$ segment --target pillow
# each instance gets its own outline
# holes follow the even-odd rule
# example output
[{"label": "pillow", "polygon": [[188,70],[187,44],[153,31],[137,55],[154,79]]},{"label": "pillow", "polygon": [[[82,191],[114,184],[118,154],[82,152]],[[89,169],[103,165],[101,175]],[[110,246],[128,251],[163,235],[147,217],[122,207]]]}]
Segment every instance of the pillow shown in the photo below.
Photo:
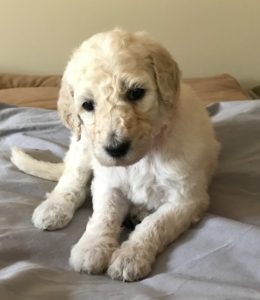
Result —
[{"label": "pillow", "polygon": [[[45,108],[50,109],[56,109],[56,104],[58,97],[58,93],[60,84],[61,76],[40,76],[18,75],[1,74],[0,77],[0,102],[4,102],[13,105]],[[184,79],[184,81],[192,87],[205,105],[210,103],[223,101],[242,100],[250,99],[250,97],[241,87],[237,80],[229,74],[222,74],[214,77],[198,78]]]},{"label": "pillow", "polygon": [[0,89],[0,102],[3,102],[12,105],[32,107],[36,107],[50,109],[56,109],[56,103],[57,103],[59,87],[22,87],[18,88]]},{"label": "pillow", "polygon": [[61,76],[57,75],[42,76],[28,75],[7,74],[0,74],[0,89],[7,89],[21,87],[40,87],[38,86],[45,87],[56,87],[60,85]]},{"label": "pillow", "polygon": [[203,102],[206,105],[211,103],[223,101],[246,100],[250,99],[250,97],[241,87],[239,83],[235,78],[228,74],[224,74],[212,77],[184,79],[184,81],[191,86]]}]

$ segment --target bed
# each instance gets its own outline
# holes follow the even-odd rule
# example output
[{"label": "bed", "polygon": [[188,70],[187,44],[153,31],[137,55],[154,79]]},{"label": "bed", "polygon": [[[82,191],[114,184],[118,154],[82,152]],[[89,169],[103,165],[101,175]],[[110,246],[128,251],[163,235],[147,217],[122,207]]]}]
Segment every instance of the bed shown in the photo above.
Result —
[{"label": "bed", "polygon": [[[140,282],[128,283],[113,281],[105,275],[96,276],[76,273],[70,269],[68,262],[71,246],[80,238],[91,212],[91,199],[79,210],[70,225],[64,229],[52,232],[42,232],[33,227],[30,220],[33,210],[53,187],[55,183],[21,173],[10,162],[10,147],[15,146],[25,148],[36,157],[53,161],[60,160],[67,149],[69,141],[69,132],[60,122],[55,109],[60,80],[60,76],[25,76],[2,74],[0,78],[0,144],[0,300],[35,299],[61,300],[102,299],[165,299],[260,299],[260,138],[260,100],[251,100],[246,92],[242,90],[238,83],[232,76],[225,74],[209,78],[186,79],[198,94],[207,108],[215,127],[218,138],[222,145],[219,168],[210,187],[211,206],[204,219],[198,224],[192,227],[158,257],[151,274]],[[125,229],[125,236],[129,232]]]}]

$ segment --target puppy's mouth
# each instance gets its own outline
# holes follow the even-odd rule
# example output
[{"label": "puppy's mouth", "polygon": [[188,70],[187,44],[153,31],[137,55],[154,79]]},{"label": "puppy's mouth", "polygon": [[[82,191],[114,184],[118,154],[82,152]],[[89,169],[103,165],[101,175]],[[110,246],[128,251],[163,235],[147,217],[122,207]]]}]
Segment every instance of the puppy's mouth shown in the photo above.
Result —
[{"label": "puppy's mouth", "polygon": [[98,160],[100,164],[107,167],[120,166],[124,167],[132,165],[136,163],[143,158],[147,154],[148,150],[149,149],[142,149],[142,151],[135,152],[131,147],[127,153],[128,154],[123,155],[119,157],[114,157],[110,155],[103,151],[102,153],[95,153],[95,156],[97,160]]},{"label": "puppy's mouth", "polygon": [[104,166],[110,167],[116,166],[120,166],[124,167],[132,165],[136,163],[143,158],[150,152],[153,145],[153,135],[143,134],[135,138],[136,139],[130,138],[126,138],[111,142],[111,140],[107,143],[100,143],[97,147],[93,147],[95,156],[99,163]]},{"label": "puppy's mouth", "polygon": [[116,158],[110,157],[96,157],[100,164],[107,167],[120,166],[124,167],[132,165],[136,163],[144,157],[146,155],[135,157],[129,157],[129,155],[125,156],[127,157]]}]

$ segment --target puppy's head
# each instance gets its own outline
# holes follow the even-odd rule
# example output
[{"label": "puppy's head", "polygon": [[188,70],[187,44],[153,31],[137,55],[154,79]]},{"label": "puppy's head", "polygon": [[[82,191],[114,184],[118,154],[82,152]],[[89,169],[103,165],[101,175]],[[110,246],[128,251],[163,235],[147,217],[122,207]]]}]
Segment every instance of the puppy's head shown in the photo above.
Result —
[{"label": "puppy's head", "polygon": [[180,74],[177,64],[171,57],[167,50],[143,33],[130,34],[118,29],[108,32],[95,35],[81,45],[74,53],[66,68],[62,81],[58,106],[61,117],[67,126],[72,129],[75,135],[79,138],[83,135],[87,138],[95,156],[102,165],[111,166],[119,165],[124,166],[132,164],[146,155],[153,146],[155,137],[159,134],[167,122],[169,115],[177,106],[180,81]]}]

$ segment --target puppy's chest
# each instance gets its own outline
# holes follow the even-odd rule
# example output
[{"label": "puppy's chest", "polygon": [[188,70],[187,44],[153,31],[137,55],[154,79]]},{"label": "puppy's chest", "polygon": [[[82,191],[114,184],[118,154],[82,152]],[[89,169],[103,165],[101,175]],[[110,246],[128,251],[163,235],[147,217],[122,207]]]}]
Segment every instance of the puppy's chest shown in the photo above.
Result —
[{"label": "puppy's chest", "polygon": [[153,165],[151,165],[147,162],[143,162],[128,168],[125,174],[125,180],[127,181],[128,185],[127,191],[126,191],[128,199],[135,204],[140,204],[145,205],[147,209],[151,210],[156,209],[164,202],[166,201],[168,196],[167,191],[166,183],[160,173],[160,170]]}]

